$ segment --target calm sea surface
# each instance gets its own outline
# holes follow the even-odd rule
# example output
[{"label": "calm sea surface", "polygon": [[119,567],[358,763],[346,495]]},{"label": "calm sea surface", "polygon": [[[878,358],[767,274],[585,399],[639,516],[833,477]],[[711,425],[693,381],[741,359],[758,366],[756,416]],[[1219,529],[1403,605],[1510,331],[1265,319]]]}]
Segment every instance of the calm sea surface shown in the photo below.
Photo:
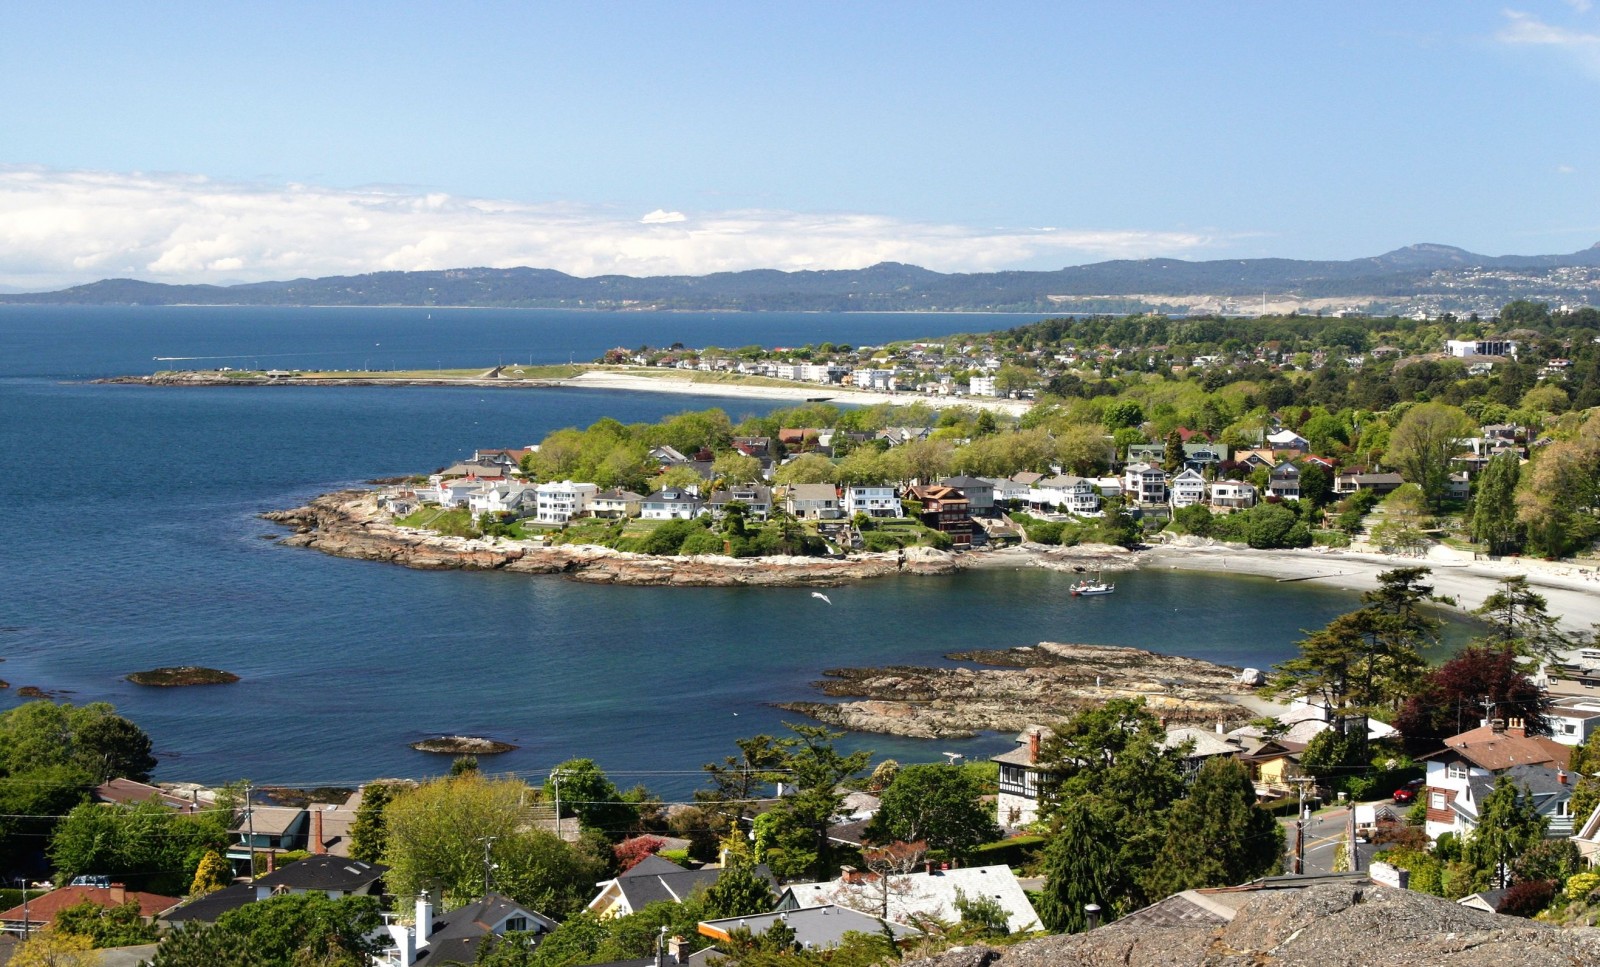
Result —
[{"label": "calm sea surface", "polygon": [[[281,532],[255,515],[369,478],[428,470],[483,447],[526,446],[553,429],[607,417],[644,422],[681,409],[723,406],[734,418],[772,408],[765,403],[601,391],[366,388],[178,389],[86,385],[82,379],[187,366],[394,368],[590,360],[613,345],[863,343],[1016,326],[1032,316],[890,314],[584,313],[529,310],[94,308],[0,307],[0,679],[0,709],[15,705],[20,685],[63,691],[72,702],[109,701],[153,734],[164,779],[322,784],[441,773],[449,760],[410,751],[406,743],[437,732],[487,734],[521,746],[491,763],[495,770],[535,773],[571,756],[595,757],[619,782],[682,794],[702,764],[734,751],[734,738],[779,730],[785,716],[764,703],[815,697],[809,685],[826,666],[898,662],[939,663],[948,650],[1055,640],[1134,645],[1260,668],[1289,655],[1301,629],[1322,625],[1355,599],[1340,589],[1236,577],[1152,572],[1119,575],[1116,597],[1074,602],[1064,576],[1029,569],[883,581],[833,590],[831,608],[798,589],[597,588],[552,577],[417,571],[278,547],[261,536]],[[205,664],[242,675],[237,686],[170,690],[138,688],[121,680],[130,671],[175,664]],[[906,760],[934,760],[943,750],[986,755],[1009,747],[1009,736],[930,742],[858,735],[847,742]],[[207,357],[187,363],[153,362],[155,357]]]}]

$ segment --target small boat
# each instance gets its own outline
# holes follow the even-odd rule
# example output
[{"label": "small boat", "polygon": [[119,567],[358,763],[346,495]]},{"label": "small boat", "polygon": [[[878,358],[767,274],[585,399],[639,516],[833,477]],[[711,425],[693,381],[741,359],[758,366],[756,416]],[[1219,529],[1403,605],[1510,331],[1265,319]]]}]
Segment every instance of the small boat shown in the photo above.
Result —
[{"label": "small boat", "polygon": [[1109,594],[1115,592],[1115,584],[1103,583],[1098,572],[1094,580],[1083,579],[1070,587],[1070,593],[1073,597]]}]

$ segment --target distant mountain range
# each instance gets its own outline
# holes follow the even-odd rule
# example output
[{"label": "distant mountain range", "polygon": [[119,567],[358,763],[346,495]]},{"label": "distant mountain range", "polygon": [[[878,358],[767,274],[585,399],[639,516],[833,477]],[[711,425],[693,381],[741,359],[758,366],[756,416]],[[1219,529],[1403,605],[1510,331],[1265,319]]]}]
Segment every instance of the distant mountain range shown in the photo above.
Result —
[{"label": "distant mountain range", "polygon": [[474,306],[710,310],[1129,312],[1155,310],[1172,312],[1351,311],[1391,312],[1492,311],[1513,298],[1534,298],[1564,304],[1600,304],[1600,244],[1568,255],[1484,256],[1446,245],[1418,244],[1373,257],[1340,262],[1272,258],[1200,261],[1169,259],[1115,260],[1057,270],[946,274],[899,263],[882,263],[858,270],[798,271],[755,270],[696,276],[636,277],[617,275],[582,278],[547,269],[523,268],[397,272],[231,285],[173,285],[117,278],[46,293],[0,294],[0,303],[89,305],[416,306]]}]

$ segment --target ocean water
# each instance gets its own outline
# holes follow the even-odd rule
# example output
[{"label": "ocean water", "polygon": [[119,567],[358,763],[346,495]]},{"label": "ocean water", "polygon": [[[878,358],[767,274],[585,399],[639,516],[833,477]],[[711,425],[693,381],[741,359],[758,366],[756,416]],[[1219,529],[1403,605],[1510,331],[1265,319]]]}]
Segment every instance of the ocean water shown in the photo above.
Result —
[{"label": "ocean water", "polygon": [[[161,389],[87,384],[86,378],[175,367],[152,356],[209,357],[191,365],[375,368],[591,359],[612,345],[870,343],[1012,325],[1033,317],[888,314],[583,313],[521,310],[110,308],[0,307],[0,657],[0,709],[18,703],[17,687],[34,684],[75,702],[109,701],[152,733],[163,779],[348,785],[379,776],[429,776],[448,769],[449,759],[411,751],[406,744],[435,733],[487,734],[521,747],[485,765],[536,776],[567,757],[594,757],[622,785],[642,782],[672,796],[695,786],[700,765],[734,752],[734,738],[781,729],[788,716],[767,703],[815,698],[811,683],[829,666],[941,661],[950,650],[1054,640],[1133,645],[1261,668],[1289,656],[1299,635],[1349,607],[1355,595],[1336,588],[1204,574],[1149,572],[1119,575],[1117,596],[1073,601],[1064,575],[1032,570],[975,572],[944,578],[896,578],[832,590],[831,608],[801,589],[681,589],[594,587],[547,576],[418,571],[285,548],[262,538],[283,532],[255,515],[370,478],[428,470],[487,446],[527,446],[551,430],[605,417],[644,422],[681,409],[723,406],[736,419],[771,404],[606,391],[382,388]],[[982,756],[1009,748],[1009,736],[931,742],[852,734],[844,744],[918,762],[948,751]],[[148,689],[121,680],[128,672],[176,663],[220,667],[243,677],[226,688]]]}]

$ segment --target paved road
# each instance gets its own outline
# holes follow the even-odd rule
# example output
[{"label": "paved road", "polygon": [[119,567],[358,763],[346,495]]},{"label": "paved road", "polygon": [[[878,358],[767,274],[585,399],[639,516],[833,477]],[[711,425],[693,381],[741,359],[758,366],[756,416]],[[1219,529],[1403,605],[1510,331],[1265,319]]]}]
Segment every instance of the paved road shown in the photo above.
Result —
[{"label": "paved road", "polygon": [[[1305,834],[1305,859],[1304,874],[1331,873],[1337,845],[1345,841],[1347,834],[1347,824],[1351,807],[1341,805],[1314,813],[1307,823]],[[1357,848],[1361,870],[1367,870],[1372,856],[1379,848],[1367,843],[1359,843]],[[1292,817],[1284,821],[1287,845],[1292,858],[1295,839],[1295,822]],[[1376,800],[1372,804],[1380,807],[1393,804],[1386,800]],[[1292,865],[1286,862],[1286,870],[1292,870]]]}]

